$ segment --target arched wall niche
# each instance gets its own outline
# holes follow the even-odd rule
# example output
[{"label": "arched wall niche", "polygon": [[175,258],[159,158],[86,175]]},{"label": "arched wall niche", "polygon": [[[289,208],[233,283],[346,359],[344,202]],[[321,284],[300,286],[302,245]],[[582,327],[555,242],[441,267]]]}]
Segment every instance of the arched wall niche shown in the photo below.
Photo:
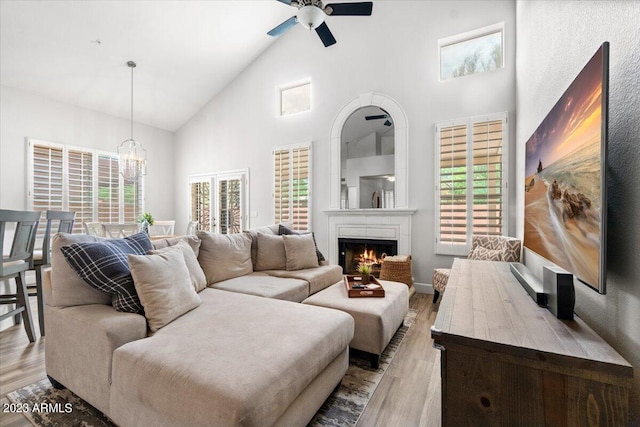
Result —
[{"label": "arched wall niche", "polygon": [[408,123],[406,113],[397,101],[385,94],[370,92],[360,95],[348,103],[339,111],[332,125],[330,146],[331,158],[330,164],[331,168],[330,183],[330,209],[340,209],[341,149],[341,137],[343,128],[348,118],[358,109],[369,106],[377,106],[388,112],[393,120],[395,131],[395,209],[408,209]]}]

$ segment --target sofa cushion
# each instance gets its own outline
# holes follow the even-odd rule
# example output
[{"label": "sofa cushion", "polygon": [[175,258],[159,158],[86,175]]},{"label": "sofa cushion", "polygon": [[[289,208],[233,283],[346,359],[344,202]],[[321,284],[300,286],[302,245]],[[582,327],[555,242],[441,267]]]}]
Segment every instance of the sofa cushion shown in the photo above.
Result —
[{"label": "sofa cushion", "polygon": [[342,267],[335,265],[326,265],[313,268],[299,270],[295,271],[275,270],[265,271],[265,273],[275,277],[302,279],[309,283],[309,296],[342,280]]},{"label": "sofa cushion", "polygon": [[169,238],[157,239],[152,240],[153,249],[162,249],[171,246],[173,246],[180,242],[186,242],[190,246],[194,253],[196,257],[199,255],[199,249],[201,245],[201,241],[197,236],[191,235],[187,235],[183,236]]},{"label": "sofa cushion", "polygon": [[107,239],[97,242],[77,243],[61,248],[62,253],[69,264],[82,279],[91,286],[112,296],[112,305],[117,311],[136,313],[143,313],[143,308],[137,295],[127,260],[127,254],[144,255],[152,247],[147,233],[138,233],[121,239]]},{"label": "sofa cushion", "polygon": [[89,304],[112,304],[112,296],[87,285],[87,284],[73,269],[67,262],[61,250],[62,247],[78,243],[97,242],[105,239],[83,234],[77,234],[59,233],[54,235],[52,242],[52,255],[51,264],[52,268],[51,285],[51,294],[45,300],[47,305],[61,307],[65,307]]},{"label": "sofa cushion", "polygon": [[253,268],[251,256],[251,237],[245,233],[233,234],[226,235],[200,231],[196,235],[202,240],[198,260],[205,274],[207,281],[207,285],[211,285],[220,281],[244,275],[253,272]]},{"label": "sofa cushion", "polygon": [[307,281],[299,279],[275,277],[262,272],[254,272],[254,273],[216,283],[213,288],[217,289],[264,297],[290,301],[295,302],[300,302],[309,296],[309,286]]},{"label": "sofa cushion", "polygon": [[277,235],[278,233],[278,225],[272,225],[243,231],[244,233],[249,235],[252,239],[251,248],[251,252],[252,262],[255,268],[257,257],[258,242],[257,239],[258,234]]},{"label": "sofa cushion", "polygon": [[319,265],[315,249],[315,244],[312,235],[306,234],[308,235],[283,235],[284,244],[286,256],[286,269],[290,271],[316,267]]},{"label": "sofa cushion", "polygon": [[315,239],[315,234],[312,232],[298,232],[292,229],[291,225],[285,224],[279,224],[278,234],[283,235],[296,235],[311,234],[313,237],[315,249],[317,255],[318,263],[325,261],[325,257],[324,256],[317,247]]},{"label": "sofa cushion", "polygon": [[[112,410],[114,422],[118,423],[120,418],[128,420],[130,425],[142,425],[142,420],[135,420],[137,409],[142,405],[147,411],[160,412],[166,417],[166,425],[209,426],[213,425],[238,426],[272,426],[305,388],[341,354],[352,340],[354,323],[352,317],[339,311],[208,288],[201,293],[202,304],[148,338],[123,345],[114,352],[112,391]],[[198,351],[193,350],[193,342],[198,342]]]},{"label": "sofa cushion", "polygon": [[276,269],[286,269],[286,255],[284,241],[282,236],[259,233],[258,232],[257,239],[258,244],[257,249],[256,261],[254,265],[254,270],[257,271]]},{"label": "sofa cushion", "polygon": [[180,240],[176,244],[159,249],[149,251],[149,254],[154,255],[176,250],[182,254],[187,267],[192,285],[196,292],[199,292],[206,288],[207,283],[206,278],[202,269],[191,246],[185,241]]},{"label": "sofa cushion", "polygon": [[[171,322],[175,319],[201,304],[201,300],[195,290],[181,249],[169,249],[160,250],[158,254],[144,255],[128,255],[128,261],[136,290],[142,304],[148,323],[150,331],[154,332]],[[187,244],[186,250],[192,252]]]}]

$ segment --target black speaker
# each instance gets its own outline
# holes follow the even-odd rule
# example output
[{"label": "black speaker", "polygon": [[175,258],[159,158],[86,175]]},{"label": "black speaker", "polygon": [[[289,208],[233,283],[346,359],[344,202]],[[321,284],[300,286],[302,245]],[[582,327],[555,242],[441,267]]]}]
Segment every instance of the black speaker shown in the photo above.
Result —
[{"label": "black speaker", "polygon": [[573,279],[573,275],[559,267],[555,266],[545,266],[543,269],[543,286],[545,294],[547,294],[547,307],[558,319],[568,319],[572,321],[575,302],[575,293]]}]

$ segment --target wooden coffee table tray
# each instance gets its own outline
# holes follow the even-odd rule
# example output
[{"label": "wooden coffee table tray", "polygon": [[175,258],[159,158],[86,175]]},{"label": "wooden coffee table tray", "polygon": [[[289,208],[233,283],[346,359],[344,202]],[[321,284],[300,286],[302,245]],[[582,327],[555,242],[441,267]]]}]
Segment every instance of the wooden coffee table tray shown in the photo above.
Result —
[{"label": "wooden coffee table tray", "polygon": [[[348,298],[371,297],[385,297],[385,291],[380,282],[376,278],[372,276],[370,283],[363,288],[356,288],[354,289],[353,285],[361,285],[360,276],[346,275],[344,277],[344,282],[347,290]],[[379,286],[373,289],[366,287],[370,285]]]}]

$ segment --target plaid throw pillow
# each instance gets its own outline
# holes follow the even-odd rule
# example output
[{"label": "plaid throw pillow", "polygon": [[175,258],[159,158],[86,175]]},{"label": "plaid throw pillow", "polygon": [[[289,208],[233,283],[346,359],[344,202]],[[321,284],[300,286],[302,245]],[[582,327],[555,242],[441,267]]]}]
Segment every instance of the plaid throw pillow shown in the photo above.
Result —
[{"label": "plaid throw pillow", "polygon": [[118,311],[143,314],[144,310],[137,295],[127,259],[127,254],[144,255],[152,248],[148,235],[143,232],[121,239],[108,239],[97,242],[77,243],[62,247],[61,250],[67,262],[82,279],[94,288],[112,295],[112,305]]},{"label": "plaid throw pillow", "polygon": [[[281,224],[279,226],[279,235],[297,235],[308,234],[310,233],[309,232],[301,233],[293,230]],[[315,234],[312,232],[310,232],[311,235],[312,234],[315,247],[316,255],[317,255],[318,263],[325,261],[325,257],[324,256],[319,250],[316,243],[315,238]]]}]

